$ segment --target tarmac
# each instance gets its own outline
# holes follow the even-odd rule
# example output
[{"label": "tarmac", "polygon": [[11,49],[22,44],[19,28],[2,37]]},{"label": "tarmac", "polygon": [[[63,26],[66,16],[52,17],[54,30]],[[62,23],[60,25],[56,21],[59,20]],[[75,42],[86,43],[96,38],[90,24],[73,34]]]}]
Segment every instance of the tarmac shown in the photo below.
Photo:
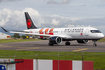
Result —
[{"label": "tarmac", "polygon": [[68,52],[105,52],[105,42],[96,42],[97,44],[96,48],[95,46],[94,48],[93,43],[91,40],[89,43],[85,44],[80,44],[75,41],[70,41],[71,45],[70,46],[66,46],[65,43],[65,42],[60,43],[62,44],[52,46],[48,46],[48,42],[50,41],[46,40],[42,40],[40,41],[34,41],[20,42],[5,43],[0,43],[0,50],[16,50],[21,51],[19,50],[33,51],[52,51],[50,52],[55,51],[63,52],[61,51]]}]

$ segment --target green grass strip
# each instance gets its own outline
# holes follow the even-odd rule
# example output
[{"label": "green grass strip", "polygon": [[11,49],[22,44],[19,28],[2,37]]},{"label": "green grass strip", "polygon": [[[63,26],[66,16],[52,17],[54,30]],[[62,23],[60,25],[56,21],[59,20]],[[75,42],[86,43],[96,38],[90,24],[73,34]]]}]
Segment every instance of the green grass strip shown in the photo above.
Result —
[{"label": "green grass strip", "polygon": [[100,38],[99,42],[105,42],[105,38],[101,39]]},{"label": "green grass strip", "polygon": [[2,39],[1,41],[0,39],[0,43],[8,43],[13,42],[17,42],[30,41],[37,41],[41,39]]}]

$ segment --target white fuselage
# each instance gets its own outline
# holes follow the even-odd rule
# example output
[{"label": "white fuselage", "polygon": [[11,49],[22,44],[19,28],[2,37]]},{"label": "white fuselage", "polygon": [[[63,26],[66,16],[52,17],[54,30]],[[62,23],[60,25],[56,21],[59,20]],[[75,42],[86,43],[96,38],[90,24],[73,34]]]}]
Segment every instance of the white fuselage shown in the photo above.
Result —
[{"label": "white fuselage", "polygon": [[[78,39],[82,39],[95,40],[93,39],[97,40],[103,38],[104,36],[98,29],[90,27],[73,27],[69,28],[49,28],[35,29],[24,30],[24,31],[28,31],[30,33],[40,34],[45,35],[51,35],[52,38],[52,36],[56,36],[63,37],[65,39],[74,39],[74,40]],[[44,37],[40,36],[38,37],[42,38],[46,38],[43,36]],[[93,33],[92,31],[93,29]]]}]

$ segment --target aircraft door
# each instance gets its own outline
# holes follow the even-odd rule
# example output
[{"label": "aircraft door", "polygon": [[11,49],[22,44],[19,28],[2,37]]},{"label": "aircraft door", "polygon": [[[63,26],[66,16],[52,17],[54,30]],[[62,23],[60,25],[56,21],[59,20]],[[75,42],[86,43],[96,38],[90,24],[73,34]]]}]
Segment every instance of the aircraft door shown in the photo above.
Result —
[{"label": "aircraft door", "polygon": [[89,36],[89,29],[86,29],[85,32],[85,36]]}]

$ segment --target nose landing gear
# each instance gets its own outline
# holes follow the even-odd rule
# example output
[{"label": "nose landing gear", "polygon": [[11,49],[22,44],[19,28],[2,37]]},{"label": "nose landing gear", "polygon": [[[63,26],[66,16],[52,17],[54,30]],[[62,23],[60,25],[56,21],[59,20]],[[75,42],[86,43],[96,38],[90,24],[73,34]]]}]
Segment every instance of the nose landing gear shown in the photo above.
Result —
[{"label": "nose landing gear", "polygon": [[67,41],[65,44],[66,45],[70,45],[70,42]]},{"label": "nose landing gear", "polygon": [[98,40],[93,40],[94,44],[93,42],[93,46],[97,46],[96,41]]}]

